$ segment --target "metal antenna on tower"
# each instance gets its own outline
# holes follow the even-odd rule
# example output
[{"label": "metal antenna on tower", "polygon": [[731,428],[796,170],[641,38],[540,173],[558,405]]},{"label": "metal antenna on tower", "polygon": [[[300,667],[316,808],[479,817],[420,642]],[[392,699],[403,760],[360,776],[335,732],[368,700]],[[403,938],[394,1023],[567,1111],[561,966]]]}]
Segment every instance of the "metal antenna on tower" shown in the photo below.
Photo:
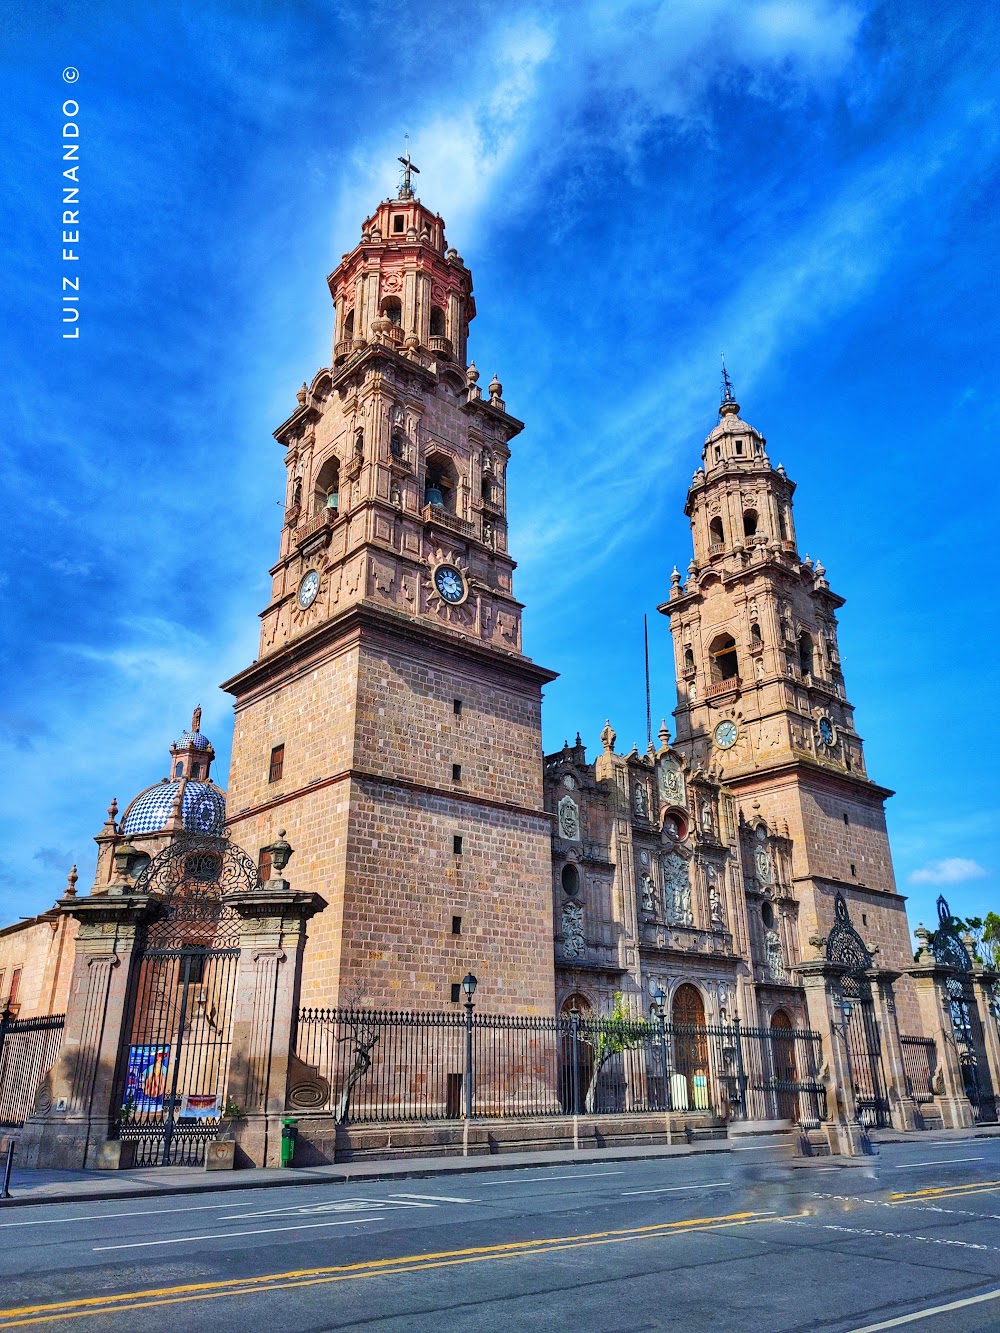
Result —
[{"label": "metal antenna on tower", "polygon": [[651,703],[649,653],[648,630],[647,617],[644,613],[644,646],[645,668],[646,711],[647,733],[647,750],[652,746]]}]

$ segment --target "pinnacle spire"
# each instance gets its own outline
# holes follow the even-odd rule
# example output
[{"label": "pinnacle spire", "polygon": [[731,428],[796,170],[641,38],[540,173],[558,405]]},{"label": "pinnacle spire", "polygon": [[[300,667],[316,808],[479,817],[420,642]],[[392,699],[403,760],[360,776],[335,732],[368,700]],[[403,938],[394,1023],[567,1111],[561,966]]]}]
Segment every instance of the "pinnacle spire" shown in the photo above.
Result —
[{"label": "pinnacle spire", "polygon": [[725,362],[724,352],[721,356],[722,366],[722,397],[719,412],[720,416],[725,415],[738,415],[740,405],[736,400],[732,380],[728,374]]},{"label": "pinnacle spire", "polygon": [[409,199],[413,197],[411,173],[419,174],[419,168],[414,165],[411,160],[408,145],[408,134],[403,136],[406,144],[405,155],[398,158],[404,169],[403,178],[399,194],[399,199]]}]

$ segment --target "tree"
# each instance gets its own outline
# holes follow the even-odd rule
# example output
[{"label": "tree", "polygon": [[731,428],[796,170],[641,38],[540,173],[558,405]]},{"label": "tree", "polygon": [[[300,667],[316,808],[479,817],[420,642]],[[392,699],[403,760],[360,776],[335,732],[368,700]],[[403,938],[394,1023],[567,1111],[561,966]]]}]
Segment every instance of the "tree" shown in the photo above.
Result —
[{"label": "tree", "polygon": [[590,1047],[593,1053],[593,1061],[590,1082],[585,1095],[584,1108],[588,1114],[593,1113],[599,1078],[604,1067],[611,1059],[627,1050],[642,1047],[654,1032],[653,1025],[645,1020],[633,1018],[626,1009],[621,991],[614,993],[612,1012],[610,1016],[598,1019],[581,1027],[579,1040]]}]

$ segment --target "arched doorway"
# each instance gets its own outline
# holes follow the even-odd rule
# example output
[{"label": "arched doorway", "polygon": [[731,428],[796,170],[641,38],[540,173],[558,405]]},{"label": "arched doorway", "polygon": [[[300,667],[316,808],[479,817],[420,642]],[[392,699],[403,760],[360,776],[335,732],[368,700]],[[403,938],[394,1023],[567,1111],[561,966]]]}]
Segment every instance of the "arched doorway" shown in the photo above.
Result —
[{"label": "arched doorway", "polygon": [[792,1020],[782,1008],[772,1014],[770,1022],[771,1049],[777,1119],[798,1120],[797,1095],[795,1088],[797,1071]]},{"label": "arched doorway", "polygon": [[136,892],[160,901],[159,914],[143,929],[131,993],[131,1012],[119,1064],[118,1136],[123,1141],[135,1144],[135,1165],[202,1165],[208,1140],[217,1137],[227,1094],[232,1019],[239,957],[240,919],[234,908],[223,903],[224,894],[259,887],[257,870],[246,853],[223,836],[177,838],[145,867],[136,883]]},{"label": "arched doorway", "polygon": [[592,1045],[580,1038],[580,1026],[593,1018],[592,1006],[584,995],[575,992],[564,1000],[560,1008],[562,1035],[560,1049],[560,1101],[565,1113],[578,1114],[582,1110],[585,1093],[590,1084],[593,1068]]},{"label": "arched doorway", "polygon": [[704,1004],[700,993],[694,985],[684,982],[675,993],[672,1006],[672,1028],[675,1052],[674,1071],[671,1081],[672,1104],[675,1110],[707,1109],[709,1104],[709,1066]]}]

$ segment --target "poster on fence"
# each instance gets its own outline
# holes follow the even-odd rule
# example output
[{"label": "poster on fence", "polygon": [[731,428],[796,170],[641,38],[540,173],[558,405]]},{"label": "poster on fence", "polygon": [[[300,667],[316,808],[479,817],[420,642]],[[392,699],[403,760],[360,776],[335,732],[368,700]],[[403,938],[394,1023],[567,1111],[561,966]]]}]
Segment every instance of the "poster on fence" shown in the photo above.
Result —
[{"label": "poster on fence", "polygon": [[220,1116],[219,1097],[214,1094],[200,1094],[190,1093],[183,1096],[180,1112],[181,1118],[189,1118],[200,1120],[216,1119]]},{"label": "poster on fence", "polygon": [[170,1054],[170,1045],[132,1045],[129,1050],[124,1097],[124,1105],[133,1107],[137,1111],[163,1111],[167,1087],[167,1071]]}]

